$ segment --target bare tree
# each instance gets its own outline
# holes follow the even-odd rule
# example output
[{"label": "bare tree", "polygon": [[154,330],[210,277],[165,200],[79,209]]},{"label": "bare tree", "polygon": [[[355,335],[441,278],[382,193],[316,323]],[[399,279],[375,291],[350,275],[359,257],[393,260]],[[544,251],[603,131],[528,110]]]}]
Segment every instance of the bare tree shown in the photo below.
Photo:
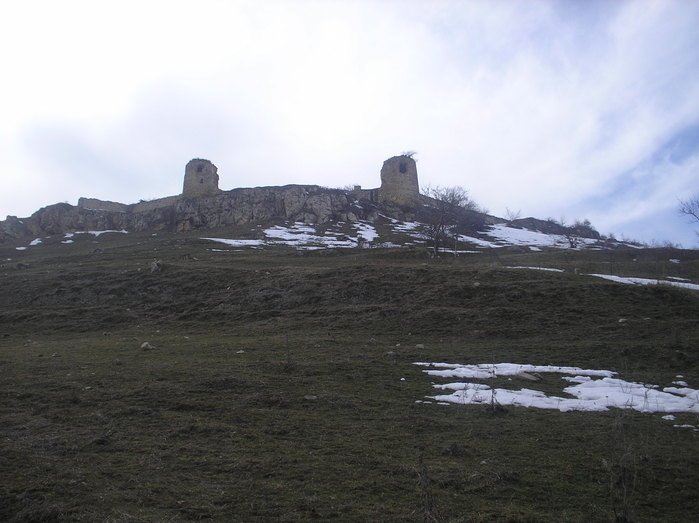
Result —
[{"label": "bare tree", "polygon": [[506,209],[506,217],[509,222],[511,222],[520,218],[521,216],[521,210],[510,210],[507,206]]},{"label": "bare tree", "polygon": [[691,221],[699,222],[699,195],[695,195],[686,200],[680,200],[679,212],[691,218]]},{"label": "bare tree", "polygon": [[[569,243],[571,248],[576,248],[580,242],[582,238],[600,239],[602,237],[592,224],[589,219],[575,219],[571,225],[564,225],[562,224],[565,229],[563,234],[564,234]],[[562,218],[560,222],[564,222]]]},{"label": "bare tree", "polygon": [[434,256],[438,255],[440,245],[450,239],[454,239],[455,245],[458,238],[457,229],[459,210],[481,211],[478,206],[468,195],[468,191],[459,186],[444,187],[436,186],[427,186],[421,192],[432,199],[434,212],[427,221],[425,232],[433,244]]}]

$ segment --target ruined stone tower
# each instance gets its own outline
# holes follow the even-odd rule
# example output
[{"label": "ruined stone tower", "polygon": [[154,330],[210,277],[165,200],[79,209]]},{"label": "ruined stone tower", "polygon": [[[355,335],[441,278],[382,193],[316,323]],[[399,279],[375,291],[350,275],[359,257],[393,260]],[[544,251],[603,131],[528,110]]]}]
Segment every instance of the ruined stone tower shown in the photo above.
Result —
[{"label": "ruined stone tower", "polygon": [[218,188],[219,177],[217,171],[217,167],[210,161],[203,159],[193,159],[186,165],[182,196],[187,197],[194,197],[209,196],[217,194],[222,191]]},{"label": "ruined stone tower", "polygon": [[379,201],[382,203],[392,203],[405,206],[411,206],[416,204],[419,196],[419,190],[416,163],[410,156],[405,155],[401,155],[390,158],[384,162],[381,171],[381,185],[379,191]]}]

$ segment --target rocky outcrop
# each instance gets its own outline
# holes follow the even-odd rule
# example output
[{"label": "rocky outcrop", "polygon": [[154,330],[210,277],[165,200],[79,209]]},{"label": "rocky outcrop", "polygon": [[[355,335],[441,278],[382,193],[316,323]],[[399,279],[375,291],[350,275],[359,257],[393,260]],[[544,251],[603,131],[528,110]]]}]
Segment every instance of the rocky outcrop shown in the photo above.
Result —
[{"label": "rocky outcrop", "polygon": [[217,196],[192,199],[182,198],[176,206],[176,231],[184,231],[204,227],[214,227],[271,221],[277,219],[300,221],[307,223],[325,223],[329,221],[342,221],[366,218],[374,210],[373,206],[357,203],[346,191],[325,189],[317,186],[290,185],[282,187],[268,187],[249,189],[236,189]]},{"label": "rocky outcrop", "polygon": [[374,204],[365,200],[357,200],[356,196],[346,191],[329,189],[316,186],[289,185],[280,187],[243,188],[208,196],[191,198],[181,197],[168,200],[168,205],[159,204],[153,208],[139,205],[128,206],[128,211],[118,210],[92,209],[87,206],[74,206],[64,203],[49,206],[41,209],[28,218],[21,220],[11,216],[4,222],[0,222],[0,241],[31,236],[35,237],[76,231],[99,230],[158,231],[165,230],[182,232],[196,229],[284,220],[299,221],[321,224],[331,221],[353,221],[359,219],[375,219],[379,213]]},{"label": "rocky outcrop", "polygon": [[330,221],[353,221],[359,219],[375,219],[378,215],[377,205],[384,207],[395,217],[409,217],[419,200],[419,194],[416,165],[410,155],[401,155],[386,160],[381,171],[381,188],[364,190],[357,186],[351,191],[328,189],[317,186],[291,185],[279,187],[242,188],[224,192],[218,188],[219,178],[217,167],[208,160],[196,158],[186,164],[182,195],[168,197],[129,205],[92,198],[79,198],[78,207],[63,203],[42,208],[30,217],[22,220],[12,216],[0,224],[0,243],[15,238],[57,234],[76,231],[99,230],[155,231],[162,230],[179,231],[282,220],[291,220],[314,224],[320,224]]},{"label": "rocky outcrop", "polygon": [[4,243],[4,242],[14,238],[18,238],[30,235],[29,228],[25,225],[24,221],[14,216],[8,216],[5,221],[0,222],[0,243]]}]

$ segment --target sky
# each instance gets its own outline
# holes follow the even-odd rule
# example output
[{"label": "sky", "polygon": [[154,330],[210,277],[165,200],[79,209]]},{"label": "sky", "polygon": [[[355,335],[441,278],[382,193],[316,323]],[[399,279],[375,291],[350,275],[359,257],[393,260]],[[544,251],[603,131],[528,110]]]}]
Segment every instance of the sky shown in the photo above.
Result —
[{"label": "sky", "polygon": [[222,189],[295,183],[340,187],[357,183],[369,189],[380,185],[379,172],[385,158],[415,150],[420,185],[463,186],[474,200],[498,217],[509,213],[563,220],[589,219],[601,233],[650,242],[672,242],[699,249],[698,228],[678,213],[678,203],[699,191],[699,0],[659,1],[342,0],[52,1],[25,0],[0,4],[0,181],[0,215],[28,216],[43,206],[64,201],[75,205],[80,195],[128,203],[181,193],[185,164],[192,158],[207,158],[217,165]]}]

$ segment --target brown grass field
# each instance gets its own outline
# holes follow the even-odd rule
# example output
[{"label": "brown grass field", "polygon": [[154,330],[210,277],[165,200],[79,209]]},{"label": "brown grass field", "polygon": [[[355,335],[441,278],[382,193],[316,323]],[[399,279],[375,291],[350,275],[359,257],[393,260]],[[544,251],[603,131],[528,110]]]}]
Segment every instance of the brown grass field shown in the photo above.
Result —
[{"label": "brown grass field", "polygon": [[[681,374],[691,387],[699,385],[699,292],[661,286],[624,285],[586,276],[594,272],[647,277],[679,276],[699,283],[699,252],[655,249],[523,252],[511,248],[433,260],[417,249],[298,252],[287,248],[234,250],[198,239],[202,235],[108,235],[81,237],[72,246],[50,241],[23,251],[0,245],[0,450],[0,521],[456,521],[691,521],[699,512],[699,432],[678,427],[656,415],[618,409],[597,413],[415,403],[436,392],[414,361],[470,363],[504,362],[567,365],[618,371],[624,379],[666,386]],[[565,273],[505,269],[517,265],[563,268]],[[699,425],[698,414],[679,413],[674,424]],[[546,377],[539,386],[554,391],[560,378]],[[162,260],[162,272],[150,273],[152,259]],[[512,387],[529,387],[515,378]]]}]

